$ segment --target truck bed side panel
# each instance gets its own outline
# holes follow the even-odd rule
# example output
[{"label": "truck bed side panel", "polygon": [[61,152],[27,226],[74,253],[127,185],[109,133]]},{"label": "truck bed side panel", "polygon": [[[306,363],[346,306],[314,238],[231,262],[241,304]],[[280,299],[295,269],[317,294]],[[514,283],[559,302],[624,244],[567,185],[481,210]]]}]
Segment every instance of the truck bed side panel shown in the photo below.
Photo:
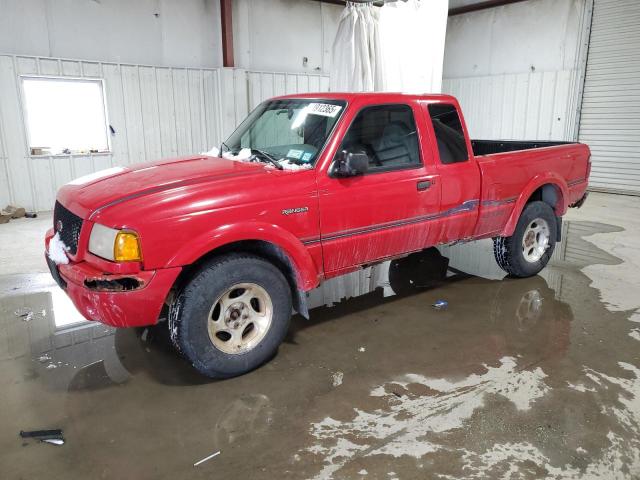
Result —
[{"label": "truck bed side panel", "polygon": [[517,217],[529,198],[537,189],[546,184],[556,185],[558,199],[555,209],[557,215],[564,215],[568,206],[582,197],[587,185],[589,150],[585,144],[568,144],[538,149],[503,153],[476,157],[482,176],[482,192],[479,218],[474,237],[482,238],[500,235],[510,235],[514,227],[512,219]]}]

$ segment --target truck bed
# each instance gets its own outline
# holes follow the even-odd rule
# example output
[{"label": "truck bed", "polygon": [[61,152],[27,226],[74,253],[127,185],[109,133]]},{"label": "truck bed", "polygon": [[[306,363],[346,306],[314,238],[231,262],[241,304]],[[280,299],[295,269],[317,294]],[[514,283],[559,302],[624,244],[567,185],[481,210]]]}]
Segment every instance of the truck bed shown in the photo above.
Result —
[{"label": "truck bed", "polygon": [[572,144],[576,142],[546,141],[516,141],[494,140],[471,140],[474,156],[482,156],[517,151],[528,150],[549,147]]}]

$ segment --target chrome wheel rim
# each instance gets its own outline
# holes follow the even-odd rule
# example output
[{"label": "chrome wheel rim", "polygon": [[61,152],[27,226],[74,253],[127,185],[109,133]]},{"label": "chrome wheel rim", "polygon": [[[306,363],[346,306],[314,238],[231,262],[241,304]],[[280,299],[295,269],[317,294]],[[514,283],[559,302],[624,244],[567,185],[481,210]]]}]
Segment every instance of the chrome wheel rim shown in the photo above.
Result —
[{"label": "chrome wheel rim", "polygon": [[541,218],[536,218],[527,227],[523,236],[522,244],[522,248],[524,259],[530,263],[535,263],[541,259],[550,245],[550,229],[547,221]]},{"label": "chrome wheel rim", "polygon": [[270,296],[263,287],[253,283],[240,283],[232,286],[216,299],[209,312],[208,321],[208,332],[211,341],[216,348],[227,354],[240,354],[245,353],[253,349],[263,340],[271,325],[273,314],[273,306]]}]

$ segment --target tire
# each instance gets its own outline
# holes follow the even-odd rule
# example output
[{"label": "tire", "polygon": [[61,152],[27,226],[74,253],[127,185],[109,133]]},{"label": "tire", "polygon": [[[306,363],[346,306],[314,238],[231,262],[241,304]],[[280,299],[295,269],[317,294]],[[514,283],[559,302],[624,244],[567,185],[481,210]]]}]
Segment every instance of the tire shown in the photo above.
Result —
[{"label": "tire", "polygon": [[557,221],[553,209],[547,204],[541,201],[535,201],[526,205],[518,221],[513,235],[509,237],[494,237],[494,256],[499,266],[511,276],[522,278],[529,277],[537,274],[547,265],[554,251],[557,235]]},{"label": "tire", "polygon": [[292,311],[291,289],[282,272],[272,264],[260,257],[248,254],[234,253],[214,258],[204,264],[177,296],[170,309],[169,324],[171,339],[177,348],[201,374],[214,378],[228,378],[246,373],[258,367],[273,356],[287,333]]}]

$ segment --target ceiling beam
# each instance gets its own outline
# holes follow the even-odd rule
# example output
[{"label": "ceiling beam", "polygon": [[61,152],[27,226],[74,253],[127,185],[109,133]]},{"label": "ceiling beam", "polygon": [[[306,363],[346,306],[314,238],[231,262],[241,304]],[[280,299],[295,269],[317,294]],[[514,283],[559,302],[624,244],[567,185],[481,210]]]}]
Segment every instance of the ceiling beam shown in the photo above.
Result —
[{"label": "ceiling beam", "polygon": [[224,67],[234,67],[233,29],[233,22],[232,13],[233,7],[232,0],[220,0],[221,23],[222,31],[222,42],[223,64]]},{"label": "ceiling beam", "polygon": [[476,11],[497,7],[520,2],[528,0],[488,0],[456,8],[449,9],[449,16],[453,16],[471,12]]},{"label": "ceiling beam", "polygon": [[[455,8],[449,9],[449,16],[454,16],[475,11],[487,9],[520,2],[528,0],[486,0],[477,3]],[[324,3],[342,6],[346,6],[346,0],[314,0]],[[373,2],[377,4],[382,2]]]}]

